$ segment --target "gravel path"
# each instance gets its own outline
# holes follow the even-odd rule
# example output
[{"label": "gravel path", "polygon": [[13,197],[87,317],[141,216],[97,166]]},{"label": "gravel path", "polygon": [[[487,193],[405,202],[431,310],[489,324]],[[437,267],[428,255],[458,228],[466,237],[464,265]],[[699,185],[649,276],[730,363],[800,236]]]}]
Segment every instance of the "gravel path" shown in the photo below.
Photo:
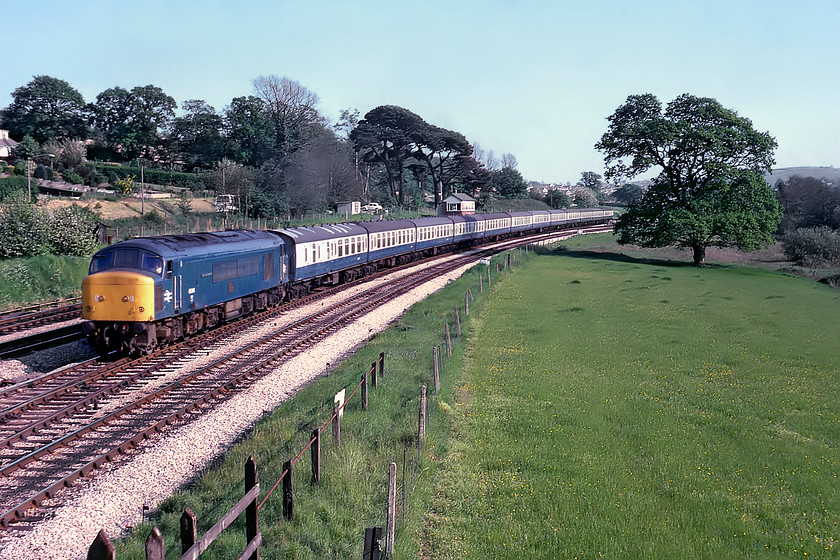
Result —
[{"label": "gravel path", "polygon": [[[196,472],[200,471],[223,453],[268,410],[273,410],[311,380],[328,372],[332,367],[367,341],[372,335],[385,329],[411,306],[457,278],[472,265],[468,265],[424,285],[370,312],[336,334],[329,337],[257,382],[248,390],[232,397],[209,413],[147,442],[117,464],[107,466],[73,490],[73,497],[54,510],[51,517],[30,531],[19,534],[13,531],[0,534],[0,559],[76,560],[85,558],[90,544],[101,528],[112,538],[119,537],[131,526],[141,521],[144,505],[153,510],[165,499],[190,482]],[[291,321],[312,313],[313,306],[288,312],[283,318]],[[273,327],[269,323],[265,329],[242,337],[236,344],[244,344],[268,332]],[[215,358],[211,353],[204,358],[192,360],[183,367],[191,369]],[[313,305],[322,306],[344,296],[339,295]],[[0,369],[14,367],[13,363],[0,362]],[[372,282],[354,290],[368,289]]]}]

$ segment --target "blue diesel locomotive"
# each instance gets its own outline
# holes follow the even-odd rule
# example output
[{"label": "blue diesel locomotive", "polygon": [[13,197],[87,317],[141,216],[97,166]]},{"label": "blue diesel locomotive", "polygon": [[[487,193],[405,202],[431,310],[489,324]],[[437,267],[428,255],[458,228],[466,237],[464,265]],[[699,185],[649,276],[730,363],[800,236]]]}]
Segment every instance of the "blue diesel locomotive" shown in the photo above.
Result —
[{"label": "blue diesel locomotive", "polygon": [[102,249],[92,257],[89,274],[82,282],[82,328],[92,346],[104,354],[113,351],[134,354],[147,353],[161,346],[309,292],[316,287],[352,281],[375,271],[446,251],[458,250],[516,235],[609,222],[613,217],[612,210],[596,209],[561,210],[501,213],[350,223],[260,231],[240,230],[140,238],[124,241]]}]

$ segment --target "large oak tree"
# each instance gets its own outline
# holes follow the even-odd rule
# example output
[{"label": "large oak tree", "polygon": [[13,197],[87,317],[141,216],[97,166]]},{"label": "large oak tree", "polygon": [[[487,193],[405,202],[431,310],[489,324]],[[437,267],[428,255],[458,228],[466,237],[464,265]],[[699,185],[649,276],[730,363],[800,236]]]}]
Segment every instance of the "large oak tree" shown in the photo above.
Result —
[{"label": "large oak tree", "polygon": [[12,94],[13,101],[7,108],[0,112],[0,124],[9,130],[12,136],[19,138],[29,135],[42,144],[51,140],[80,139],[86,137],[86,126],[84,114],[85,104],[82,95],[67,82],[53,77],[43,75],[35,77],[27,84],[14,90]]},{"label": "large oak tree", "polygon": [[661,171],[640,201],[633,203],[617,223],[616,230],[619,243],[653,247],[675,246],[692,249],[694,265],[704,266],[707,246],[736,247],[742,250],[753,250],[773,241],[772,235],[780,222],[781,210],[772,190],[761,175],[774,163],[772,155],[777,143],[768,133],[755,131],[750,120],[725,107],[714,99],[683,94],[667,105],[664,111],[658,99],[651,94],[631,95],[608,119],[610,127],[595,147],[605,153],[606,177],[613,179],[629,179],[655,168]]}]

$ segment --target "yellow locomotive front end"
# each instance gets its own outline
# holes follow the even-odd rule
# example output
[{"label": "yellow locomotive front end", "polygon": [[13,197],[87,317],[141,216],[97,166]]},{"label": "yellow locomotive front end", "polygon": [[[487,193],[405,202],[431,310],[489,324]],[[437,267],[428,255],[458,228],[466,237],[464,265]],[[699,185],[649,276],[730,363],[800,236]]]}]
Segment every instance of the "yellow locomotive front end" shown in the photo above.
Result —
[{"label": "yellow locomotive front end", "polygon": [[82,284],[82,318],[93,322],[154,322],[155,298],[155,282],[153,278],[133,272],[113,270],[93,274],[84,278]]}]

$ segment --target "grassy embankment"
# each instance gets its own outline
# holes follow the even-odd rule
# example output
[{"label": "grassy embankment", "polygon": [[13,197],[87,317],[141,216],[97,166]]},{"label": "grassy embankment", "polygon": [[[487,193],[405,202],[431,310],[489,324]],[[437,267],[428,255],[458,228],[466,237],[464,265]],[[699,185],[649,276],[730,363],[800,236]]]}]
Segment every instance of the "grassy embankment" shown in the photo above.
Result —
[{"label": "grassy embankment", "polygon": [[[175,554],[178,517],[185,506],[196,511],[203,532],[242,495],[242,466],[249,453],[256,456],[264,489],[278,477],[284,461],[300,450],[314,426],[328,417],[333,393],[354,383],[381,350],[388,354],[388,377],[372,395],[370,412],[351,405],[342,427],[342,449],[335,450],[325,433],[323,485],[310,485],[306,456],[295,469],[296,517],[290,524],[281,519],[279,496],[271,499],[261,513],[265,557],[358,558],[363,527],[383,524],[387,463],[397,461],[401,476],[403,448],[408,445],[408,505],[398,535],[396,558],[423,557],[450,558],[641,558],[818,557],[838,553],[840,498],[837,489],[840,429],[837,380],[840,352],[834,340],[839,293],[810,281],[753,269],[725,265],[701,270],[685,265],[571,250],[530,259],[507,280],[495,283],[493,299],[478,298],[471,316],[475,330],[465,362],[460,344],[446,375],[421,462],[412,468],[419,384],[430,384],[430,349],[468,286],[477,294],[475,272],[415,308],[327,378],[315,382],[258,424],[251,434],[191,489],[166,502],[156,523]],[[234,557],[244,542],[241,521],[210,552],[207,558]],[[142,542],[151,527],[145,524],[117,548],[121,558],[142,558]],[[603,244],[605,237],[568,242],[570,249]]]},{"label": "grassy embankment", "polygon": [[82,280],[87,273],[90,258],[47,255],[35,257],[0,259],[0,310],[17,307],[28,304],[71,297],[80,295]]},{"label": "grassy embankment", "polygon": [[[533,259],[504,284],[482,312],[458,391],[461,411],[432,514],[427,545],[437,558],[763,558],[824,557],[840,553],[840,494],[837,487],[840,433],[839,345],[835,342],[840,293],[808,280],[728,265],[703,269],[660,261],[639,260],[609,253],[572,250]],[[569,242],[571,250],[604,243],[603,238]]]}]

